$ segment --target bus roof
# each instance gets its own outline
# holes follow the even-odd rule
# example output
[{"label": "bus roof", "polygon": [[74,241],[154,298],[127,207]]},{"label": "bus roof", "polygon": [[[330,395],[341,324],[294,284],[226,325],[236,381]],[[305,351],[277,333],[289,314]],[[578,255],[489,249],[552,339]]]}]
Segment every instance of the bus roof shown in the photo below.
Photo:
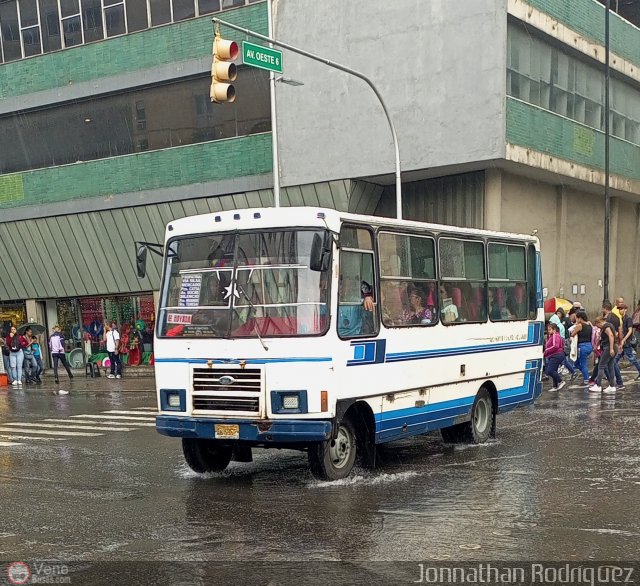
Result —
[{"label": "bus roof", "polygon": [[393,228],[405,227],[425,230],[436,233],[443,232],[472,236],[481,236],[505,239],[516,239],[521,241],[538,242],[537,236],[461,227],[376,216],[354,214],[320,207],[306,206],[304,207],[287,207],[247,208],[185,217],[171,221],[167,226],[166,240],[178,236],[239,230],[298,227],[308,227],[327,228],[338,233],[343,222],[362,223],[371,226]]}]

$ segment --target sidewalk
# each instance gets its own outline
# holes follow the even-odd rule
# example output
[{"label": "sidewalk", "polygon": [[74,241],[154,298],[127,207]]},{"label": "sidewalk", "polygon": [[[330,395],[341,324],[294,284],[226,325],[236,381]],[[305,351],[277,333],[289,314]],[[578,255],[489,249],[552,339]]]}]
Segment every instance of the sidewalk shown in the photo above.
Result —
[{"label": "sidewalk", "polygon": [[147,392],[156,393],[155,380],[153,374],[153,367],[132,367],[125,370],[122,379],[108,379],[101,369],[101,376],[96,379],[85,375],[85,370],[77,369],[72,370],[74,378],[70,380],[63,368],[59,370],[59,384],[54,383],[53,370],[48,368],[41,377],[42,384],[23,384],[19,386],[0,386],[0,392],[19,392],[26,391],[35,393],[39,392],[54,393],[61,389],[71,393],[82,392]]}]

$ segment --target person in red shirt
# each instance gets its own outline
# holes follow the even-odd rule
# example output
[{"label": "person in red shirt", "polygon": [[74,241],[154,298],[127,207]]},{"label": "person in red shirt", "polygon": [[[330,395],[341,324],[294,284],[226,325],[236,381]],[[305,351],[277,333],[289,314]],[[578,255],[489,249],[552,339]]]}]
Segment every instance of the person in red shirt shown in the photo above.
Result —
[{"label": "person in red shirt", "polygon": [[29,343],[25,337],[17,333],[16,327],[12,326],[9,334],[5,340],[10,352],[10,364],[12,383],[13,386],[22,386],[22,368],[24,360],[24,356],[23,349],[27,347]]},{"label": "person in red shirt", "polygon": [[547,327],[548,334],[548,338],[545,346],[544,355],[546,362],[545,369],[545,373],[553,379],[553,385],[550,391],[558,391],[567,384],[563,381],[558,373],[558,368],[565,358],[563,340],[560,334],[558,324],[550,322]]}]

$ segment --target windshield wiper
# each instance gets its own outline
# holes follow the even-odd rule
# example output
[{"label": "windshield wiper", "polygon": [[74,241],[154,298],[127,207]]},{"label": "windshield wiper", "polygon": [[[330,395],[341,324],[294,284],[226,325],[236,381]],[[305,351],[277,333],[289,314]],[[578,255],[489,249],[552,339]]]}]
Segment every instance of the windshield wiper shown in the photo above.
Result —
[{"label": "windshield wiper", "polygon": [[[249,304],[253,311],[254,317],[255,320],[257,317],[257,312],[256,308],[252,302],[248,295],[240,285],[236,281],[236,287],[243,295]],[[256,320],[254,323],[254,330],[264,349],[268,352],[268,348],[261,336]]]}]

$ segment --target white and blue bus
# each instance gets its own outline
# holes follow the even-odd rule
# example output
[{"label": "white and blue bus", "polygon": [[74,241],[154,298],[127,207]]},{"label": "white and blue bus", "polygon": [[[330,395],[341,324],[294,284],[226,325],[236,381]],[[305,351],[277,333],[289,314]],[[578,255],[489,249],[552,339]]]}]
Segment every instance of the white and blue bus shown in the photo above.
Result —
[{"label": "white and blue bus", "polygon": [[[289,448],[307,451],[311,472],[319,479],[336,480],[348,476],[355,462],[373,466],[377,444],[440,429],[445,442],[484,442],[495,434],[496,414],[533,402],[541,392],[543,320],[539,243],[536,237],[344,213],[333,210],[306,207],[249,209],[207,214],[172,221],[167,227],[164,248],[164,266],[155,336],[155,366],[159,413],[156,426],[159,433],[181,438],[185,461],[195,472],[222,471],[231,460],[250,461],[252,448]],[[140,271],[146,254],[138,255]]]}]

